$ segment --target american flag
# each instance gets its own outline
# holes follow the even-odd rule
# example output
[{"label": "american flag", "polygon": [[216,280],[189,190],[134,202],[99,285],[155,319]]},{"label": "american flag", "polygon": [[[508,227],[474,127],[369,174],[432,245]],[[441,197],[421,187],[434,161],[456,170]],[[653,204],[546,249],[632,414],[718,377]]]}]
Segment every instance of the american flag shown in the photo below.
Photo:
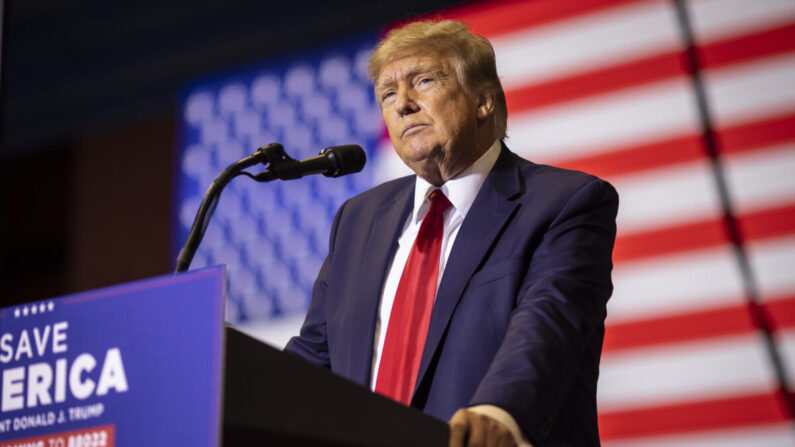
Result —
[{"label": "american flag", "polygon": [[[619,191],[618,237],[614,253],[614,294],[610,301],[598,392],[601,437],[605,446],[795,446],[795,427],[791,393],[795,376],[795,1],[789,0],[507,0],[470,4],[433,15],[461,20],[493,43],[509,107],[508,146],[529,160],[587,171],[611,182]],[[231,280],[228,318],[278,345],[296,330],[306,306],[312,278],[325,252],[325,238],[333,211],[346,196],[407,172],[386,139],[363,69],[374,35],[346,47],[326,49],[313,58],[301,57],[192,86],[185,98],[183,155],[182,233],[190,223],[201,191],[224,166],[260,145],[285,137],[296,158],[310,156],[326,144],[361,143],[369,149],[368,171],[357,180],[302,180],[283,186],[233,183],[225,194],[194,265],[229,263]],[[337,118],[336,132],[322,130],[328,118]]]},{"label": "american flag", "polygon": [[474,4],[440,14],[464,22],[493,42],[509,108],[508,146],[530,160],[590,172],[611,182],[619,192],[618,236],[614,253],[614,294],[610,301],[598,392],[600,434],[606,446],[762,446],[795,446],[792,399],[784,391],[793,386],[795,359],[795,2],[788,0],[692,0],[682,1],[648,0],[508,1]]}]

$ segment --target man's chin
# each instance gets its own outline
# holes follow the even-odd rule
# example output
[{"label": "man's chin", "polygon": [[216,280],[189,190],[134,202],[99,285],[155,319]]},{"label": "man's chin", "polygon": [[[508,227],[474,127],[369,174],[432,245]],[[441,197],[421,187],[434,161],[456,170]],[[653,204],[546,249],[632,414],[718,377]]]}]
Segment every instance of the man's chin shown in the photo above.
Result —
[{"label": "man's chin", "polygon": [[413,165],[407,164],[410,169],[416,174],[420,177],[432,184],[436,186],[440,186],[444,183],[444,179],[442,178],[442,174],[438,166],[434,163],[424,163],[426,164]]}]

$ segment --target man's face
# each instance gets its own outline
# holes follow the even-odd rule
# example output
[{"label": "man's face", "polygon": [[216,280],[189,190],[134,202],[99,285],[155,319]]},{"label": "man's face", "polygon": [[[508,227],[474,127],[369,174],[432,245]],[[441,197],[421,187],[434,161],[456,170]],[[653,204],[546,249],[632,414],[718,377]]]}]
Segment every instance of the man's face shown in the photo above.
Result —
[{"label": "man's face", "polygon": [[375,91],[393,144],[399,156],[413,171],[433,184],[440,185],[473,163],[486,148],[479,148],[478,129],[478,104],[464,89],[457,78],[452,62],[447,58],[434,56],[427,53],[413,52],[400,55],[385,65],[376,81]]}]

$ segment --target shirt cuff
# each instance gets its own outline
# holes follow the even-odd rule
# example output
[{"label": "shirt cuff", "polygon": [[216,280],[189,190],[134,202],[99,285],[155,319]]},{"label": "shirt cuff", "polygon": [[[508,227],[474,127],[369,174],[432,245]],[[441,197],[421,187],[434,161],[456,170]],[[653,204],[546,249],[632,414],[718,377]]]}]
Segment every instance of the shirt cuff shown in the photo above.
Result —
[{"label": "shirt cuff", "polygon": [[467,410],[490,417],[496,420],[505,426],[510,431],[514,438],[518,447],[533,447],[524,436],[515,420],[508,412],[501,408],[493,405],[483,404],[470,407],[467,408]]}]

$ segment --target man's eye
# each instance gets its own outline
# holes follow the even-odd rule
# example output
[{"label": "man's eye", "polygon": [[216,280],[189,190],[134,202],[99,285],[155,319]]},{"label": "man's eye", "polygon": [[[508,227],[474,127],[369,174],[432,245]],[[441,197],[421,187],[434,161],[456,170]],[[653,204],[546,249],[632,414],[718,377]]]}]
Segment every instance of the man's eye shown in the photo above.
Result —
[{"label": "man's eye", "polygon": [[384,101],[393,96],[394,96],[395,92],[393,91],[388,91],[384,93],[383,93],[381,97],[382,101]]},{"label": "man's eye", "polygon": [[422,78],[420,81],[421,84],[427,84],[432,82],[435,80],[432,78]]}]

